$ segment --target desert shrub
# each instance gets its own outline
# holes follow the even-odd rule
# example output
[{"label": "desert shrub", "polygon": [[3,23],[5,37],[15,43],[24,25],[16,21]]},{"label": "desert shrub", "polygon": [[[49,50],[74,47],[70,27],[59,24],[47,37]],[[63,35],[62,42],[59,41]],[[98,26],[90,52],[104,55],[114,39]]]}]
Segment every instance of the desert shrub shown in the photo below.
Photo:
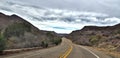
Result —
[{"label": "desert shrub", "polygon": [[120,30],[116,30],[118,31],[115,33],[120,34]]},{"label": "desert shrub", "polygon": [[89,40],[92,45],[93,45],[97,44],[101,37],[97,35],[93,36],[91,36]]},{"label": "desert shrub", "polygon": [[62,39],[56,36],[55,35],[55,34],[51,32],[47,32],[46,34],[48,37],[50,41],[51,42],[56,45],[59,45],[57,44],[61,43]]},{"label": "desert shrub", "polygon": [[46,41],[42,41],[41,44],[41,45],[43,48],[47,48],[48,47],[48,43]]},{"label": "desert shrub", "polygon": [[0,36],[0,55],[2,53],[5,48],[5,39],[3,35],[1,33]]},{"label": "desert shrub", "polygon": [[60,38],[56,38],[53,40],[53,44],[57,45],[61,43],[62,39]]}]

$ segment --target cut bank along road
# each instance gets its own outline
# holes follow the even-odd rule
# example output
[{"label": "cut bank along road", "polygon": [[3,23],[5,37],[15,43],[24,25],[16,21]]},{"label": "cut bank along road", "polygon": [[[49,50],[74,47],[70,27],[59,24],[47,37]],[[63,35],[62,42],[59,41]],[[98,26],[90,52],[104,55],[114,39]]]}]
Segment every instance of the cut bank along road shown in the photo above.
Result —
[{"label": "cut bank along road", "polygon": [[89,49],[85,47],[78,45],[74,44],[69,40],[65,38],[62,38],[62,43],[59,45],[58,46],[45,49],[38,50],[32,51],[21,53],[10,55],[0,56],[0,58],[112,58],[98,51],[92,50],[94,49]]}]

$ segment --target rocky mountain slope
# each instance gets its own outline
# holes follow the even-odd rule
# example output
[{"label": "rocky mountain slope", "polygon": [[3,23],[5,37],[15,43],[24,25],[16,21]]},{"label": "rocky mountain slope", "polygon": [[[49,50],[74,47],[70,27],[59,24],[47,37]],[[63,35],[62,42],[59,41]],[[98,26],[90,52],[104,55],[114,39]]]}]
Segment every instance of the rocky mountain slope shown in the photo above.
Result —
[{"label": "rocky mountain slope", "polygon": [[106,48],[110,50],[116,51],[120,51],[120,24],[116,24],[118,25],[112,26],[101,27],[95,26],[85,26],[83,29],[74,31],[67,36],[67,38],[71,39],[74,43],[80,44],[83,45],[92,46]]},{"label": "rocky mountain slope", "polygon": [[46,31],[40,30],[34,26],[30,23],[19,17],[20,16],[14,15],[8,16],[1,13],[0,14],[0,51],[4,49],[9,49],[24,48],[37,47],[41,47],[45,48],[49,46],[53,46],[59,44],[61,41],[60,37],[57,35],[57,33],[50,31]]}]

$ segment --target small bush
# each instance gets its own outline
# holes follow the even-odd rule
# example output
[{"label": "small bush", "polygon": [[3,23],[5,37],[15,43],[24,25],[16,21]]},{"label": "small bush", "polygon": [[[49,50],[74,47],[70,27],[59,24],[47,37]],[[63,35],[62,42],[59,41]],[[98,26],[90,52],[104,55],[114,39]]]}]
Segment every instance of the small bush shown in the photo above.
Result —
[{"label": "small bush", "polygon": [[116,34],[120,34],[120,30],[117,30]]},{"label": "small bush", "polygon": [[47,48],[48,47],[48,43],[44,41],[43,42],[42,40],[41,45],[43,48]]},{"label": "small bush", "polygon": [[89,40],[90,42],[91,44],[92,42],[92,46],[93,45],[97,44],[101,37],[96,35],[95,36],[91,36]]},{"label": "small bush", "polygon": [[62,39],[58,38],[56,38],[55,40],[54,38],[53,44],[58,45],[60,42],[61,44]]},{"label": "small bush", "polygon": [[5,40],[2,34],[0,34],[0,54],[2,54],[2,53],[5,48]]}]

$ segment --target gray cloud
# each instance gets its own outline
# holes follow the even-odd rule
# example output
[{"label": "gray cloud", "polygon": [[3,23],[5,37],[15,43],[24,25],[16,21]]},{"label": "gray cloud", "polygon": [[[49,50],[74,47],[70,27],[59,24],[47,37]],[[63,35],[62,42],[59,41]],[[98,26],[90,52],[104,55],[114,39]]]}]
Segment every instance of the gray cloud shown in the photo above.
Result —
[{"label": "gray cloud", "polygon": [[[88,0],[80,0],[81,2],[78,1],[78,0],[75,0],[73,1],[73,0],[64,0],[64,2],[60,0],[59,0],[55,3],[55,0],[54,3],[52,1],[49,0],[45,0],[46,2],[44,2],[45,3],[49,2],[50,4],[54,6],[51,6],[49,5],[49,6],[47,6],[47,4],[45,4],[45,5],[43,4],[44,6],[46,6],[46,7],[39,7],[42,6],[42,4],[37,4],[39,2],[39,3],[42,3],[42,2],[39,2],[39,1],[41,1],[41,0],[36,0],[35,2],[33,0],[31,0],[29,2],[27,2],[28,0],[24,0],[24,2],[26,1],[26,3],[28,3],[27,5],[26,4],[23,4],[23,0],[20,0],[22,2],[22,4],[19,2],[19,3],[17,3],[17,0],[14,1],[12,0],[11,1],[13,1],[13,2],[10,2],[10,0],[9,0],[9,2],[6,2],[5,0],[3,0],[3,2],[0,2],[0,12],[6,13],[5,14],[9,14],[12,15],[12,14],[16,14],[20,16],[33,24],[34,25],[40,29],[42,29],[42,30],[50,30],[50,31],[56,31],[56,32],[61,33],[61,32],[69,33],[74,30],[80,29],[83,28],[85,25],[97,25],[97,26],[107,26],[107,25],[110,25],[110,26],[115,24],[120,23],[120,19],[110,15],[106,14],[107,12],[108,11],[109,14],[109,11],[117,10],[112,8],[110,8],[110,7],[112,7],[112,6],[109,6],[109,2],[110,4],[114,4],[114,8],[116,8],[119,4],[115,4],[115,3],[118,3],[118,2],[115,2],[113,3],[113,2],[108,1],[107,2],[103,0],[97,1],[96,0],[93,0],[91,1],[89,3],[85,1],[88,1]],[[35,3],[35,5],[29,5],[29,3]],[[78,8],[77,10],[79,10],[79,11],[75,11],[76,9],[75,8],[80,7],[80,8]],[[74,5],[74,2],[75,4],[81,3],[79,5]],[[66,5],[64,6],[64,3],[66,2]],[[62,8],[59,8],[58,6],[61,6]],[[61,4],[59,5],[59,3],[62,3],[63,2],[63,4]],[[99,4],[102,4],[102,5],[100,5],[100,7],[98,7],[99,6]],[[113,15],[113,12],[110,13]],[[80,11],[80,10],[84,10],[84,11]],[[118,14],[119,12],[115,13]],[[88,3],[88,4],[85,4],[85,3]],[[62,5],[63,5],[64,7],[62,7]],[[104,7],[106,7],[104,10]],[[69,8],[72,8],[72,9],[69,9]],[[38,1],[37,3],[36,1]],[[97,4],[99,2],[99,4]],[[58,4],[56,4],[57,2]],[[56,8],[55,10],[54,8]],[[107,10],[105,10],[105,9],[107,9]],[[119,11],[119,9],[117,9]],[[102,7],[103,7],[103,10]],[[109,7],[109,8],[106,8]],[[106,4],[106,3],[108,3]],[[69,4],[67,5],[67,4]],[[41,5],[39,6],[39,5]],[[69,5],[69,7],[68,6]],[[75,6],[77,6],[75,7]],[[48,8],[48,7],[50,7]],[[94,9],[94,8],[96,8]],[[99,11],[98,10],[99,9]],[[108,10],[110,10],[108,11]],[[99,12],[99,11],[101,11]],[[106,11],[104,12],[104,11]],[[58,2],[59,1],[59,2]],[[76,3],[75,2],[76,2]],[[52,3],[53,3],[53,4]],[[72,3],[73,3],[73,4]],[[56,4],[56,5],[55,5]],[[37,6],[36,6],[37,5]],[[67,6],[66,5],[67,5]],[[111,10],[112,9],[112,10]]]},{"label": "gray cloud", "polygon": [[39,6],[42,7],[40,6],[44,7],[55,8],[64,9],[73,10],[82,11],[97,12],[104,13],[108,14],[112,16],[120,17],[120,13],[119,15],[120,9],[120,0],[8,0],[6,1],[10,1],[17,2],[18,1],[22,3],[33,5]]}]

